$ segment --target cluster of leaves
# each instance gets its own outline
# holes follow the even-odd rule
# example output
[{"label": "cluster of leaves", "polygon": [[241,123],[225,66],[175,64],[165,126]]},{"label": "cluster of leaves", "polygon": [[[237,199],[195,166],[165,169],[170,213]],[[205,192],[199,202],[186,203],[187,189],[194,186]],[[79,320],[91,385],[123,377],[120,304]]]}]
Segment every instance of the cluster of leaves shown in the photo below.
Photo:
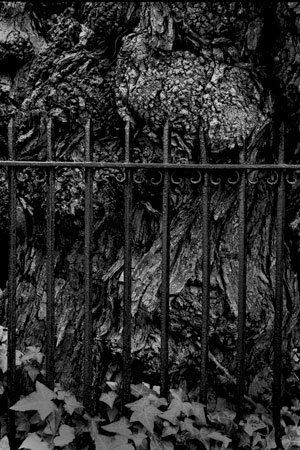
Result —
[{"label": "cluster of leaves", "polygon": [[[85,408],[70,391],[65,391],[57,384],[53,392],[37,379],[43,376],[43,354],[38,346],[29,346],[24,352],[16,351],[16,365],[21,366],[35,386],[35,390],[22,397],[10,409],[15,411],[16,427],[16,438],[20,448],[31,450],[52,450],[62,448],[66,450],[173,450],[177,449],[198,450],[250,449],[257,450],[269,450],[277,448],[275,433],[270,414],[262,405],[258,405],[254,412],[245,416],[238,424],[236,420],[236,413],[229,408],[225,400],[220,398],[213,410],[202,404],[189,398],[188,394],[181,389],[170,389],[169,398],[160,397],[160,389],[156,385],[152,388],[146,384],[131,385],[132,401],[122,408],[121,389],[117,382],[107,381],[107,392],[103,392],[100,398],[101,407],[97,415],[91,416]],[[284,450],[300,449],[300,402],[295,400],[294,405],[289,408],[283,408],[281,417],[282,435],[281,442]],[[5,391],[5,375],[7,368],[7,328],[0,326],[0,350],[1,396]],[[0,443],[0,450],[10,450],[7,434],[6,413],[0,417],[1,426]]]},{"label": "cluster of leaves", "polygon": [[[41,347],[37,346],[27,346],[24,352],[19,351],[21,350],[16,350],[15,361],[17,368],[21,368],[23,372],[27,374],[30,380],[34,383],[39,375],[43,375],[44,372],[43,367],[44,354],[41,351]],[[6,375],[8,362],[8,331],[6,327],[0,326],[0,402],[1,400],[1,396],[5,393],[6,383]]]},{"label": "cluster of leaves", "polygon": [[[153,450],[196,449],[219,450],[240,448],[257,450],[262,449],[268,450],[277,448],[272,423],[265,410],[249,415],[237,425],[235,421],[235,413],[226,408],[221,402],[214,412],[208,412],[206,406],[198,402],[188,401],[182,389],[171,389],[169,399],[159,397],[159,387],[151,388],[144,383],[137,385],[131,385],[132,402],[126,404],[127,412],[121,415],[118,383],[108,382],[110,390],[101,394],[100,401],[104,406],[100,415],[93,418],[71,392],[62,390],[58,384],[53,392],[40,382],[36,380],[36,390],[19,400],[11,409],[16,412],[16,423],[17,437],[21,443],[20,448],[31,450],[52,450],[62,448],[69,450],[79,449],[114,450]],[[291,450],[300,446],[300,417],[295,410],[283,408],[282,423],[286,433],[281,440],[285,450]],[[0,447],[9,450],[8,436],[2,436]]]}]

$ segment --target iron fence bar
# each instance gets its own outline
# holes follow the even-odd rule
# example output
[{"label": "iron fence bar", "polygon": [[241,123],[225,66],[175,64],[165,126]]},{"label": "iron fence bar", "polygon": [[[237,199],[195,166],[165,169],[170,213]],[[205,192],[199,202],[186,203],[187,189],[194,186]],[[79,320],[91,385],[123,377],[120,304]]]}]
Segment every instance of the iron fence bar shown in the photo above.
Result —
[{"label": "iron fence bar", "polygon": [[[284,173],[283,170],[280,174],[278,189],[277,203],[276,232],[276,252],[275,297],[275,302],[274,306],[275,310],[274,323],[274,346],[273,385],[273,418],[277,443],[279,446],[280,442],[280,420],[281,398],[282,357],[282,326],[283,304],[283,267],[284,245],[285,211],[285,180]],[[284,123],[282,123],[280,127],[279,148],[279,163],[282,164],[285,158]]]},{"label": "iron fence bar", "polygon": [[[54,242],[55,236],[54,232],[55,224],[55,167],[48,167],[47,180],[47,212],[46,235],[46,259],[47,281],[47,295],[46,318],[47,336],[46,359],[46,382],[49,388],[53,389],[54,385],[55,369],[54,365],[55,333],[55,311],[54,288]],[[49,119],[47,125],[47,160],[49,161],[53,160],[53,123],[52,119]]]},{"label": "iron fence bar", "polygon": [[[209,193],[209,174],[207,170],[205,170],[202,189],[202,247],[203,251],[202,260],[203,273],[202,290],[202,318],[201,341],[201,363],[200,386],[200,393],[201,401],[206,404],[207,398],[207,374],[208,352],[209,327],[210,289],[210,254],[209,231],[209,200],[210,202]],[[207,164],[207,157],[206,148],[202,126],[199,131],[199,140],[201,157],[202,163]]]},{"label": "iron fence bar", "polygon": [[[15,167],[11,166],[8,171],[9,195],[9,253],[8,288],[8,405],[11,406],[15,403],[16,399],[16,248],[17,244],[16,237],[16,209],[17,205],[16,192],[16,172]],[[11,160],[15,159],[15,124],[14,119],[11,119],[8,127],[8,155]],[[14,442],[15,428],[15,417],[14,412],[10,409],[9,416],[9,433],[11,446]]]},{"label": "iron fence bar", "polygon": [[[169,310],[169,291],[170,249],[170,229],[169,206],[170,184],[170,175],[169,171],[165,171],[163,175],[162,211],[162,277],[161,300],[161,351],[160,355],[161,363],[161,390],[160,392],[163,397],[167,398],[168,394],[168,366],[169,368],[168,359],[169,355],[168,340],[169,330],[168,332]],[[163,162],[168,164],[169,156],[169,123],[167,119],[163,132]]]},{"label": "iron fence bar", "polygon": [[[244,398],[245,368],[245,328],[246,306],[246,268],[247,264],[246,247],[246,173],[244,169],[241,174],[239,189],[239,264],[238,287],[238,332],[237,355],[237,418],[241,418],[243,412]],[[243,147],[240,153],[240,163],[245,164],[245,147]]]},{"label": "iron fence bar", "polygon": [[170,170],[188,171],[192,170],[227,171],[237,170],[235,171],[252,170],[269,170],[273,171],[292,170],[300,170],[300,164],[289,164],[285,163],[271,164],[252,164],[248,163],[242,164],[215,164],[211,163],[203,164],[190,163],[186,164],[172,163],[156,163],[114,162],[99,162],[93,161],[89,162],[85,161],[26,161],[4,160],[0,160],[0,167],[24,167],[47,168],[55,167],[78,168],[85,168],[89,167],[97,169],[113,168],[118,169],[137,169]]},{"label": "iron fence bar", "polygon": [[[131,280],[132,252],[132,228],[131,224],[132,206],[132,172],[131,168],[126,168],[126,179],[124,193],[124,245],[124,299],[123,322],[123,406],[130,400],[131,365],[131,289],[132,291]],[[131,157],[130,152],[130,122],[128,119],[125,129],[125,161],[129,162]]]},{"label": "iron fence bar", "polygon": [[[92,304],[92,250],[93,216],[93,179],[92,168],[88,167],[85,170],[85,227],[84,250],[84,327],[84,369],[83,398],[84,405],[87,407],[91,407],[91,397],[93,373],[92,357],[93,335]],[[92,150],[92,144],[91,140],[92,132],[92,124],[91,119],[88,119],[85,128],[85,161],[91,161],[93,157]]]}]

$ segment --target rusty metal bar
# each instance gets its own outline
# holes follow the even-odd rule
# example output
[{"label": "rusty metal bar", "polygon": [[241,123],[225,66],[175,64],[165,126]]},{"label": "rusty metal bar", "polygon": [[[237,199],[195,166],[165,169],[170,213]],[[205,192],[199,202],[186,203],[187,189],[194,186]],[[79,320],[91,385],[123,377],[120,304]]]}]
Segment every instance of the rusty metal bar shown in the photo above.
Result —
[{"label": "rusty metal bar", "polygon": [[[16,209],[17,205],[16,196],[16,171],[13,166],[8,169],[9,203],[9,239],[8,284],[8,372],[7,376],[8,388],[8,405],[11,406],[15,403],[16,399],[16,244]],[[16,156],[15,147],[15,124],[14,119],[11,119],[8,127],[8,156],[10,160],[14,160]],[[14,412],[10,410],[9,417],[9,433],[11,444],[14,442],[15,422],[14,417]]]},{"label": "rusty metal bar", "polygon": [[[163,174],[162,212],[162,277],[161,300],[161,352],[160,356],[161,360],[161,395],[167,399],[169,386],[168,385],[168,358],[169,354],[168,341],[169,304],[170,262],[170,219],[169,215],[170,179],[170,173],[166,170]],[[167,119],[163,133],[163,162],[168,164],[169,158],[169,123]]]},{"label": "rusty metal bar", "polygon": [[[202,284],[202,318],[201,341],[201,362],[200,385],[200,393],[201,401],[206,404],[207,398],[207,374],[208,352],[209,326],[210,293],[210,253],[209,230],[209,203],[210,199],[209,186],[209,174],[206,170],[204,174],[202,190],[202,249],[203,247],[202,264],[203,277]],[[206,165],[207,162],[207,156],[203,130],[200,126],[199,133],[199,139],[201,158],[201,162]]]},{"label": "rusty metal bar", "polygon": [[[129,401],[130,397],[131,367],[131,287],[132,245],[132,228],[131,224],[132,206],[132,170],[128,167],[126,170],[126,181],[124,193],[124,237],[125,241],[124,246],[124,300],[123,323],[123,404],[125,404]],[[130,122],[128,119],[125,129],[125,162],[130,162]]]},{"label": "rusty metal bar", "polygon": [[[273,418],[277,443],[281,441],[279,435],[280,429],[281,390],[282,370],[282,326],[283,304],[283,275],[284,265],[283,261],[284,253],[284,240],[285,218],[285,192],[286,188],[285,183],[285,172],[281,170],[279,179],[277,201],[277,209],[276,226],[277,230],[276,243],[276,247],[275,302],[274,306],[275,310],[274,323],[274,356],[273,375],[274,379],[273,384]],[[283,163],[285,158],[284,123],[282,123],[279,132],[279,164]]]},{"label": "rusty metal bar", "polygon": [[[85,274],[84,281],[84,309],[85,313],[84,326],[84,371],[83,394],[83,402],[86,407],[91,407],[91,393],[93,374],[92,356],[93,338],[92,302],[92,240],[93,228],[93,176],[91,168],[85,168],[85,231],[84,254],[84,270]],[[85,128],[85,161],[91,161],[93,157],[92,150],[92,124],[91,119],[88,119]]]},{"label": "rusty metal bar", "polygon": [[[239,189],[239,264],[238,287],[238,332],[237,355],[237,417],[241,417],[243,412],[245,381],[245,329],[246,307],[246,268],[247,264],[246,245],[246,173],[244,169],[241,174]],[[240,152],[240,163],[245,164],[245,145]]]},{"label": "rusty metal bar", "polygon": [[[46,319],[47,335],[46,358],[46,382],[49,388],[54,389],[55,367],[55,359],[54,355],[55,345],[55,315],[54,282],[54,243],[55,235],[54,231],[55,225],[55,168],[49,166],[47,176],[47,212],[46,235],[46,260],[47,282],[47,296]],[[53,124],[52,119],[49,119],[47,125],[47,161],[53,161]]]},{"label": "rusty metal bar", "polygon": [[118,169],[122,168],[127,169],[136,169],[181,170],[187,171],[200,170],[218,171],[223,170],[227,171],[260,170],[275,171],[286,170],[296,170],[300,171],[300,164],[287,164],[283,163],[273,164],[252,164],[248,163],[242,164],[204,164],[190,163],[186,164],[170,163],[157,163],[115,162],[98,162],[94,161],[90,162],[78,161],[20,161],[0,160],[0,166],[7,167],[29,167],[42,168],[57,167],[84,168],[89,167],[97,169],[114,168]]}]

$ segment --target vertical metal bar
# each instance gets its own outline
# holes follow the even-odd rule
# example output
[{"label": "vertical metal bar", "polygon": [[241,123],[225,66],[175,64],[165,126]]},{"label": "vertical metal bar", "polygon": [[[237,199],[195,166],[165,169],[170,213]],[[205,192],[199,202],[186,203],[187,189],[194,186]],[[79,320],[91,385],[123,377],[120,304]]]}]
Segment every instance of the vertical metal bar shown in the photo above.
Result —
[{"label": "vertical metal bar", "polygon": [[[16,349],[16,170],[12,165],[8,170],[9,196],[9,259],[8,282],[8,405],[11,406],[16,402],[16,359],[15,355]],[[11,119],[8,127],[8,154],[9,160],[15,160],[15,124],[14,119]],[[12,444],[14,440],[15,429],[14,412],[10,410],[9,419],[9,432],[11,443]]]},{"label": "vertical metal bar", "polygon": [[[161,395],[166,398],[168,394],[168,357],[169,355],[168,342],[169,302],[169,288],[170,252],[170,231],[169,208],[170,186],[170,175],[168,170],[165,170],[163,176],[162,212],[162,279],[161,302],[161,356]],[[169,123],[168,119],[164,127],[163,142],[163,163],[169,163]]]},{"label": "vertical metal bar", "polygon": [[[282,323],[283,301],[283,275],[284,239],[285,217],[285,192],[286,188],[285,183],[285,172],[282,170],[280,171],[279,180],[277,202],[277,209],[276,226],[277,230],[276,245],[276,263],[275,298],[274,337],[274,358],[273,375],[274,379],[273,384],[273,416],[275,431],[277,442],[280,442],[280,438],[279,434],[280,428],[281,391],[282,363]],[[285,131],[283,122],[280,127],[279,146],[279,154],[278,163],[284,163],[285,155],[284,156],[285,150],[284,135]]]},{"label": "vertical metal bar", "polygon": [[[123,324],[123,404],[125,404],[129,401],[130,397],[131,365],[131,276],[132,254],[132,229],[131,225],[132,205],[132,170],[128,168],[126,170],[126,181],[124,193],[124,237],[125,241],[124,246],[124,301]],[[130,123],[128,119],[125,129],[125,162],[130,162]]]},{"label": "vertical metal bar", "polygon": [[[243,410],[245,375],[245,369],[244,365],[245,355],[245,329],[246,307],[246,257],[247,259],[246,250],[246,171],[242,169],[239,190],[239,265],[238,288],[238,332],[237,355],[237,417],[241,417]],[[243,147],[240,152],[240,164],[245,164],[245,147]]]},{"label": "vertical metal bar", "polygon": [[[93,374],[92,357],[93,335],[92,306],[92,244],[93,222],[93,176],[91,168],[85,168],[85,231],[84,254],[84,267],[85,275],[84,280],[85,300],[84,307],[85,311],[84,332],[84,370],[83,397],[84,405],[87,407],[91,405],[91,393]],[[85,161],[92,161],[92,124],[91,119],[88,119],[85,128]]]},{"label": "vertical metal bar", "polygon": [[[47,329],[46,367],[46,381],[49,388],[53,389],[54,385],[55,369],[54,365],[55,333],[55,312],[54,289],[54,242],[55,212],[55,173],[53,167],[48,168],[47,185],[47,213],[46,236],[46,250],[47,288],[47,309],[46,307],[47,317],[46,323]],[[47,161],[51,161],[53,158],[53,124],[52,119],[49,119],[47,126]]]},{"label": "vertical metal bar", "polygon": [[[202,189],[202,243],[203,253],[202,257],[203,273],[202,302],[202,318],[201,341],[201,362],[200,385],[200,395],[202,403],[206,403],[207,399],[207,373],[208,351],[209,326],[210,290],[210,255],[209,232],[209,174],[205,170]],[[202,165],[207,163],[207,157],[204,136],[202,127],[199,128],[199,141],[201,156]]]}]

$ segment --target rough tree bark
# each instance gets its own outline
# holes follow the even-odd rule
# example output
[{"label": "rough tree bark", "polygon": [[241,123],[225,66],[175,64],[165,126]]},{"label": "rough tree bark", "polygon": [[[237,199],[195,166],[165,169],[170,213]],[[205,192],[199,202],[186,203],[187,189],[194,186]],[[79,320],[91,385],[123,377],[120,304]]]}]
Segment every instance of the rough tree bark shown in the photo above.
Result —
[{"label": "rough tree bark", "polygon": [[[203,128],[210,162],[236,162],[242,145],[246,145],[248,161],[276,161],[278,125],[283,117],[286,121],[287,161],[299,162],[299,45],[300,3],[236,2],[117,2],[40,4],[2,2],[1,7],[0,31],[1,85],[1,157],[7,157],[6,128],[10,117],[16,116],[18,128],[17,152],[20,159],[45,159],[45,117],[55,118],[55,158],[81,160],[84,156],[84,123],[91,114],[95,122],[95,160],[117,160],[122,158],[124,118],[130,118],[134,133],[133,156],[136,161],[158,161],[161,157],[161,137],[164,121],[168,117],[171,124],[171,159],[182,162],[199,161],[198,136],[200,124]],[[170,319],[170,362],[172,383],[186,379],[190,389],[197,390],[201,349],[200,337],[201,327],[202,247],[201,187],[186,182],[172,187]],[[121,356],[123,250],[122,219],[122,186],[109,174],[104,182],[95,183],[93,268],[94,370],[94,396],[98,397],[105,379],[119,378]],[[273,323],[276,197],[274,188],[262,176],[258,185],[247,185],[247,246],[248,268],[246,356],[248,394],[268,404],[270,396]],[[83,320],[83,183],[79,173],[65,171],[57,180],[55,291],[57,326],[56,377],[65,387],[74,389],[81,385]],[[211,247],[210,386],[219,392],[234,393],[234,387],[221,366],[234,375],[237,334],[238,218],[237,188],[222,178],[221,184],[211,187]],[[133,311],[133,375],[136,381],[158,382],[160,336],[159,317],[161,240],[160,235],[161,201],[159,187],[152,186],[148,176],[134,188]],[[18,346],[45,344],[45,294],[44,186],[31,171],[23,171],[19,181],[18,228]],[[284,339],[285,394],[296,395],[297,389],[293,379],[298,370],[291,358],[299,347],[299,208],[299,181],[288,190],[284,278]],[[5,183],[2,188],[1,212],[5,220],[7,204]],[[2,297],[1,324],[5,321],[6,288]],[[7,223],[3,219],[2,236],[7,237]]]}]

